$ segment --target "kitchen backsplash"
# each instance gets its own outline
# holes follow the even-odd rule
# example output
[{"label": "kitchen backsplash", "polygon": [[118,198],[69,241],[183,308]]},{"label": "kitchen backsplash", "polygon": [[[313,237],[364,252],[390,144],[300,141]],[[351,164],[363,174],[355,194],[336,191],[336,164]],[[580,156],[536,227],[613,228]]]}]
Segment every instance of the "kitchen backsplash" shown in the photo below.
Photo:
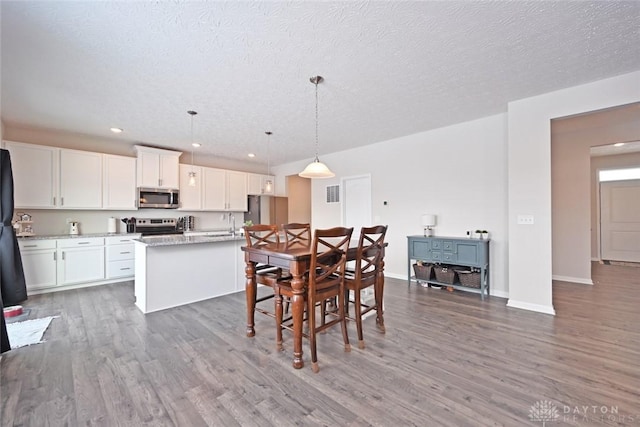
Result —
[{"label": "kitchen backsplash", "polygon": [[[75,210],[56,210],[16,209],[16,212],[31,214],[35,235],[60,235],[69,234],[69,225],[66,220],[79,222],[79,234],[104,233],[108,232],[109,217],[116,217],[117,232],[126,232],[126,225],[119,220],[125,217],[148,218],[177,218],[188,215],[195,216],[195,230],[225,229],[229,227],[228,212],[211,212],[153,209],[149,209],[134,211],[97,211]],[[235,216],[235,222],[237,229],[243,225],[244,212],[232,212]]]}]

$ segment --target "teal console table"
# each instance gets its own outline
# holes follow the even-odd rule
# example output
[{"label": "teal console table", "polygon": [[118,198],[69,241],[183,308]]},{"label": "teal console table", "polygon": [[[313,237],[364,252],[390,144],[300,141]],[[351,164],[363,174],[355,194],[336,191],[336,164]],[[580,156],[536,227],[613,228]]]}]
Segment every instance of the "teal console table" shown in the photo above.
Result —
[{"label": "teal console table", "polygon": [[[443,264],[455,266],[473,267],[480,270],[480,289],[481,299],[489,295],[490,284],[489,273],[489,240],[439,236],[427,237],[417,235],[408,237],[408,284],[410,285],[412,279],[416,280],[412,273],[412,265],[415,260],[433,264]],[[433,279],[423,280],[428,283],[443,286],[451,286],[455,288],[468,288],[457,281],[452,284],[441,283]]]}]

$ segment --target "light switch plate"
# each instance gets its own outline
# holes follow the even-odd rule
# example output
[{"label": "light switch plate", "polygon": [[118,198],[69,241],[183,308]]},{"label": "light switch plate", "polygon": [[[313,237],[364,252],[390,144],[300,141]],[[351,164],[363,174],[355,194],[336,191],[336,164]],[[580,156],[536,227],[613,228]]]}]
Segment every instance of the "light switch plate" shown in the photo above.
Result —
[{"label": "light switch plate", "polygon": [[517,224],[522,225],[533,225],[534,223],[534,216],[532,215],[518,215],[517,218]]}]

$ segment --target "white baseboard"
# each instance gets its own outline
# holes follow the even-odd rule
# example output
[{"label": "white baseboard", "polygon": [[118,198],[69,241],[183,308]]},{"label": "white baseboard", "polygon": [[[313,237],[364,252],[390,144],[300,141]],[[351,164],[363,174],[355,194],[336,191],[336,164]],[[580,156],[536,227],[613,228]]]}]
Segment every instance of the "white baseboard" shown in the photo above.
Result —
[{"label": "white baseboard", "polygon": [[593,285],[593,281],[590,279],[581,278],[566,276],[556,275],[552,275],[552,280],[556,280],[560,281],[576,283],[589,285]]},{"label": "white baseboard", "polygon": [[555,311],[553,306],[549,306],[529,303],[521,301],[517,301],[510,299],[507,304],[508,307],[527,310],[546,314],[555,315]]}]

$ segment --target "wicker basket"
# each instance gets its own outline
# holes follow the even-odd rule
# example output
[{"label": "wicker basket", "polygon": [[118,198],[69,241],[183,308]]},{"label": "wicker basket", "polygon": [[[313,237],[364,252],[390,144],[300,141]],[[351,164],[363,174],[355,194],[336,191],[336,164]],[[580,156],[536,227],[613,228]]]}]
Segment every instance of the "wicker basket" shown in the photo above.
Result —
[{"label": "wicker basket", "polygon": [[421,265],[417,264],[413,264],[416,279],[418,280],[427,281],[432,279],[433,269],[433,264],[425,264]]},{"label": "wicker basket", "polygon": [[455,279],[455,270],[451,267],[444,265],[439,266],[434,266],[434,270],[437,281],[446,284],[453,284]]},{"label": "wicker basket", "polygon": [[460,284],[467,287],[476,288],[480,288],[480,280],[481,276],[479,272],[477,272],[466,270],[457,270],[456,273],[458,277]]}]

